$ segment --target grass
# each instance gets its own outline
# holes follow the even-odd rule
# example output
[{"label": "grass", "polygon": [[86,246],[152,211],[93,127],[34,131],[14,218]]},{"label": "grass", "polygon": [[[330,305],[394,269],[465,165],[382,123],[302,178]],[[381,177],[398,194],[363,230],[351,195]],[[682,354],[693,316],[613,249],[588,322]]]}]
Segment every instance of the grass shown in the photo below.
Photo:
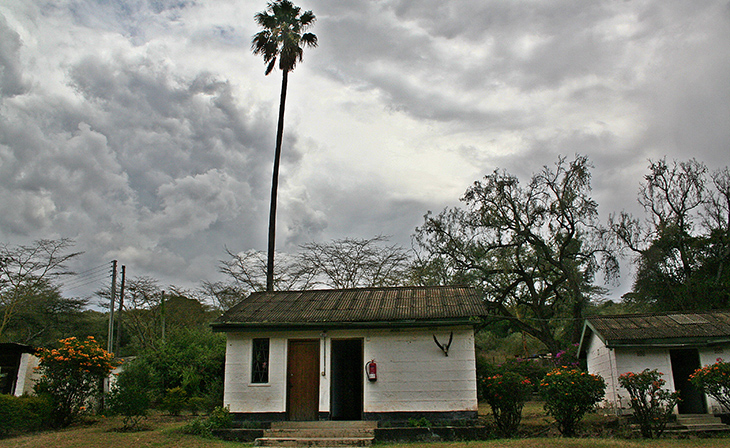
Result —
[{"label": "grass", "polygon": [[[541,402],[528,402],[523,411],[523,419],[518,437],[511,439],[502,439],[486,441],[454,442],[418,442],[402,444],[377,444],[376,447],[392,448],[551,448],[558,445],[562,448],[587,447],[606,448],[724,448],[730,445],[730,437],[723,435],[707,438],[692,436],[681,438],[668,437],[655,440],[629,439],[624,437],[626,433],[606,431],[606,427],[617,427],[615,417],[593,414],[586,416],[581,426],[581,438],[561,438],[551,423],[551,419],[544,414]],[[0,440],[0,448],[116,448],[139,447],[172,448],[218,448],[249,447],[253,444],[230,442],[183,434],[179,430],[191,417],[174,417],[156,414],[147,419],[144,424],[146,430],[135,432],[119,432],[122,424],[120,419],[95,417],[64,430],[43,432]],[[492,422],[489,407],[485,404],[480,406],[479,415],[487,425]]]},{"label": "grass", "polygon": [[227,442],[215,439],[210,439],[184,434],[178,430],[192,417],[174,417],[163,415],[153,415],[143,422],[144,431],[121,432],[122,423],[120,418],[108,418],[98,417],[90,418],[81,423],[65,429],[56,431],[48,431],[4,439],[0,439],[0,448],[125,448],[131,447],[182,448],[226,448],[246,446],[246,444]]}]

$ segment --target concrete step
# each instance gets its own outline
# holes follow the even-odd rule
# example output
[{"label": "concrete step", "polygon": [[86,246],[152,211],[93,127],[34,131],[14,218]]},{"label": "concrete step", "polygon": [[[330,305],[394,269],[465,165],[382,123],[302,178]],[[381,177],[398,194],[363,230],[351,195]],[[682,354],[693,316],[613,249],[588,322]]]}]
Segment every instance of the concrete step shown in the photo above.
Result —
[{"label": "concrete step", "polygon": [[679,414],[677,417],[677,425],[692,431],[703,431],[726,430],[730,428],[727,425],[723,424],[720,418],[711,414]]},{"label": "concrete step", "polygon": [[257,438],[255,442],[255,446],[280,447],[362,447],[372,445],[377,422],[365,421],[307,421],[303,422],[286,421],[284,422],[273,422],[270,429],[264,431],[263,437]]},{"label": "concrete step", "polygon": [[271,429],[287,429],[310,428],[335,428],[339,429],[344,428],[373,429],[377,428],[377,421],[344,421],[322,420],[320,421],[279,421],[271,423]]},{"label": "concrete step", "polygon": [[684,424],[708,424],[721,423],[721,419],[718,417],[711,414],[678,414],[677,417],[677,422]]},{"label": "concrete step", "polygon": [[370,437],[354,438],[350,437],[346,438],[318,438],[296,437],[264,437],[256,439],[254,446],[277,447],[367,447],[372,445],[374,437]]},{"label": "concrete step", "polygon": [[322,437],[331,438],[364,437],[373,436],[375,430],[371,429],[345,428],[284,428],[276,429],[272,428],[265,432],[266,437],[298,437],[315,438]]}]

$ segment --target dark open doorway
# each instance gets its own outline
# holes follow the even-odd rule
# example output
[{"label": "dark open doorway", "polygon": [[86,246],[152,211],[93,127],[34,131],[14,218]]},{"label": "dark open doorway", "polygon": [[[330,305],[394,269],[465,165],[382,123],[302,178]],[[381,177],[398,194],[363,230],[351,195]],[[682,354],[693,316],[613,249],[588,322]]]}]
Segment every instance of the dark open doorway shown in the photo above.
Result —
[{"label": "dark open doorway", "polygon": [[331,344],[331,420],[361,420],[363,409],[363,339],[332,339]]},{"label": "dark open doorway", "polygon": [[670,351],[670,356],[674,382],[676,390],[680,392],[680,401],[678,405],[678,410],[680,414],[703,414],[707,412],[704,394],[690,383],[689,377],[700,365],[699,353],[697,349],[675,349]]}]

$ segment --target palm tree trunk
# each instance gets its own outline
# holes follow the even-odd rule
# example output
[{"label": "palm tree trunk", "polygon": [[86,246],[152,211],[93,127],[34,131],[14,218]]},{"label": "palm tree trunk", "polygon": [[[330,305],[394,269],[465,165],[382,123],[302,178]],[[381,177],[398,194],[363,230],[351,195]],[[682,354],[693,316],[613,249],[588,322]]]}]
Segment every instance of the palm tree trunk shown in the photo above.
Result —
[{"label": "palm tree trunk", "polygon": [[283,134],[285,105],[288,79],[288,72],[284,69],[283,76],[280,100],[275,155],[273,170],[269,222],[268,245],[267,276],[266,291],[274,291],[274,256],[275,248],[276,218],[279,170]]}]

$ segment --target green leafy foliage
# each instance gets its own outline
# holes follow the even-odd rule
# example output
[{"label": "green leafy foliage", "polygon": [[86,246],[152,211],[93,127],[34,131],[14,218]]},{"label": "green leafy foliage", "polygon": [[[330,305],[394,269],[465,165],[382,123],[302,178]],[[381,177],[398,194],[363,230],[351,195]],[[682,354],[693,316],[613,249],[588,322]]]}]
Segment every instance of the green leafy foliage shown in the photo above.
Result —
[{"label": "green leafy foliage", "polygon": [[[489,363],[480,356],[477,359],[477,379],[480,384],[489,377],[496,375],[502,375],[508,373],[512,373],[517,374],[529,380],[533,392],[537,392],[541,379],[550,371],[553,366],[546,360],[536,358],[534,359],[525,359],[517,358],[507,360],[499,364]],[[485,398],[482,394],[482,387],[478,391],[481,398]]]},{"label": "green leafy foliage", "polygon": [[52,406],[47,397],[26,396],[18,397],[4,394],[0,396],[0,436],[6,436],[10,434],[39,430],[48,427],[51,418]]},{"label": "green leafy foliage", "polygon": [[646,369],[640,373],[628,372],[619,376],[619,383],[629,394],[633,416],[640,428],[642,436],[646,438],[658,437],[664,430],[679,399],[679,393],[663,389],[665,381],[661,378],[662,374],[656,370]]},{"label": "green leafy foliage", "polygon": [[183,409],[187,407],[187,392],[180,387],[175,387],[167,390],[162,400],[161,408],[167,411],[172,415],[176,416],[180,414]]},{"label": "green leafy foliage", "polygon": [[69,425],[91,404],[91,400],[100,394],[100,387],[102,379],[108,376],[117,363],[112,354],[103,349],[93,337],[90,336],[84,340],[80,340],[74,337],[61,340],[59,349],[40,349],[37,354],[40,359],[38,368],[41,374],[41,378],[35,386],[36,393],[40,395],[47,394],[51,399],[54,407],[53,420],[53,425],[64,427]]},{"label": "green leafy foliage", "polygon": [[730,362],[725,362],[719,357],[714,364],[702,367],[696,370],[690,377],[691,383],[706,394],[714,398],[726,411],[730,411]]},{"label": "green leafy foliage", "polygon": [[123,418],[123,430],[128,431],[140,429],[140,424],[147,416],[148,410],[151,406],[151,400],[149,388],[152,376],[148,366],[142,365],[135,369],[124,369],[119,375],[107,398],[107,412],[112,415],[121,415]]},{"label": "green leafy foliage", "polygon": [[137,357],[126,365],[124,374],[145,375],[149,378],[145,386],[149,392],[153,403],[161,404],[169,389],[181,388],[188,398],[199,397],[205,400],[200,410],[209,410],[222,404],[223,377],[225,358],[225,336],[206,329],[191,328],[178,330],[171,333],[165,342],[145,350]]},{"label": "green leafy foliage", "polygon": [[605,382],[600,376],[591,374],[577,369],[557,368],[546,374],[540,383],[539,391],[545,402],[545,411],[557,421],[559,431],[566,436],[574,436],[577,424],[587,412],[591,410],[605,395]]},{"label": "green leafy foliage", "polygon": [[507,321],[514,330],[529,334],[542,342],[550,352],[557,353],[566,342],[576,342],[580,336],[582,314],[592,297],[601,292],[593,283],[600,269],[608,280],[617,274],[618,264],[616,257],[602,242],[597,224],[598,206],[591,196],[590,177],[590,163],[585,156],[577,156],[572,162],[560,157],[554,167],[545,167],[522,185],[516,176],[497,170],[471,186],[462,197],[463,207],[448,209],[436,215],[429,213],[414,237],[419,252],[414,275],[424,273],[423,284],[434,281],[475,286],[484,292],[495,318]]},{"label": "green leafy foliage", "polygon": [[521,375],[511,372],[506,373],[484,378],[480,381],[481,394],[491,407],[495,420],[497,426],[502,436],[507,437],[513,436],[516,432],[522,417],[522,411],[525,402],[529,399],[532,389],[532,385],[530,381]]},{"label": "green leafy foliage", "polygon": [[215,407],[207,418],[198,418],[183,426],[182,433],[198,435],[206,437],[212,437],[212,431],[218,429],[230,428],[233,422],[228,407]]},{"label": "green leafy foliage", "polygon": [[730,255],[730,170],[726,167],[711,173],[704,164],[695,160],[669,162],[664,159],[649,162],[649,173],[645,176],[639,192],[639,201],[647,214],[646,219],[637,219],[625,212],[609,217],[609,228],[623,249],[629,249],[637,255],[635,282],[631,292],[625,296],[628,303],[648,311],[700,310],[727,308],[730,304],[730,271],[726,266]]}]

